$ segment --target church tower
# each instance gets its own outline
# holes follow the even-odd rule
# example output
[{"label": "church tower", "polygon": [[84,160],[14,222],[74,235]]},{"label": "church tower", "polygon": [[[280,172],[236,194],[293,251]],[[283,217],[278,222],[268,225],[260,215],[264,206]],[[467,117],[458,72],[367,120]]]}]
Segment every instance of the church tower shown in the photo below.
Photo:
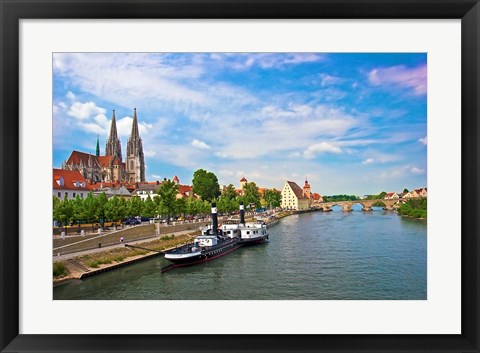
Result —
[{"label": "church tower", "polygon": [[303,195],[308,198],[310,199],[311,197],[311,188],[309,183],[308,182],[307,178],[306,177],[305,182],[303,189]]},{"label": "church tower", "polygon": [[126,159],[126,167],[127,181],[132,182],[145,182],[145,168],[144,155],[142,142],[139,133],[136,108],[134,108],[133,123],[130,137],[127,142]]},{"label": "church tower", "polygon": [[100,148],[99,141],[99,137],[97,134],[97,138],[96,151],[96,156],[99,157],[100,155]]},{"label": "church tower", "polygon": [[113,156],[117,158],[121,161],[122,160],[121,143],[118,137],[117,131],[115,114],[115,110],[113,110],[112,116],[112,120],[111,125],[110,134],[106,143],[106,146],[105,155],[109,156]]}]

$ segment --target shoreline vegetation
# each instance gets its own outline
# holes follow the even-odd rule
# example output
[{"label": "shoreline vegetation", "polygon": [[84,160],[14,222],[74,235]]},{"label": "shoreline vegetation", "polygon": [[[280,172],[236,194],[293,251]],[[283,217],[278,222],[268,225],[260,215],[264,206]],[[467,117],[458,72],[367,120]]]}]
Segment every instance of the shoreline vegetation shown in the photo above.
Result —
[{"label": "shoreline vegetation", "polygon": [[415,199],[411,199],[409,200],[398,208],[398,213],[403,216],[419,219],[427,219],[427,198],[417,198]]}]

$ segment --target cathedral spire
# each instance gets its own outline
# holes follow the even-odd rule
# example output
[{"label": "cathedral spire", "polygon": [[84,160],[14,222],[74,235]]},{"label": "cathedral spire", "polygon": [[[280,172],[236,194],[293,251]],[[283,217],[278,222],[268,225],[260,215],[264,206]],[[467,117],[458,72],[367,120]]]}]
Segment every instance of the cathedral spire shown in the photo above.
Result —
[{"label": "cathedral spire", "polygon": [[143,147],[139,132],[137,115],[136,108],[134,108],[133,120],[132,125],[131,134],[127,142],[126,157],[126,166],[127,180],[131,182],[145,182],[145,165]]},{"label": "cathedral spire", "polygon": [[133,120],[131,132],[130,139],[131,140],[137,139],[135,140],[140,140],[140,138],[138,126],[137,115],[136,108],[134,108],[134,111]]},{"label": "cathedral spire", "polygon": [[122,158],[121,145],[120,141],[118,137],[116,124],[115,111],[113,109],[111,126],[110,133],[106,145],[105,155],[110,155],[118,158],[121,162]]},{"label": "cathedral spire", "polygon": [[96,155],[97,157],[100,156],[100,149],[99,140],[99,136],[97,135],[96,151]]}]

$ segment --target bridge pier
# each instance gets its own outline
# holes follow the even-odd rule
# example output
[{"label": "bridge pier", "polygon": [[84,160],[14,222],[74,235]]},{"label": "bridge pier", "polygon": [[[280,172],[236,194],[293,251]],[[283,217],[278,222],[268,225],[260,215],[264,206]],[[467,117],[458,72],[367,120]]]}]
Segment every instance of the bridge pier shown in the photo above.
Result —
[{"label": "bridge pier", "polygon": [[331,212],[332,210],[329,206],[325,206],[322,208],[323,212]]},{"label": "bridge pier", "polygon": [[364,205],[362,209],[362,211],[372,211],[372,207],[370,206],[369,206]]},{"label": "bridge pier", "polygon": [[342,205],[342,211],[345,212],[351,212],[352,210],[352,206],[350,205]]},{"label": "bridge pier", "polygon": [[393,205],[386,205],[384,209],[384,210],[393,211],[394,209]]}]

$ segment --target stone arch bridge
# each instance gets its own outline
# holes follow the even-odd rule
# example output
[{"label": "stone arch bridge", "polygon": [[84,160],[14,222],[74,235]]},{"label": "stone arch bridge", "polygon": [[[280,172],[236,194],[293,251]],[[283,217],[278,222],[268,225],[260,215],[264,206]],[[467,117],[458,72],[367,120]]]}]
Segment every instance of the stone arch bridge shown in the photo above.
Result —
[{"label": "stone arch bridge", "polygon": [[324,211],[331,211],[331,208],[335,206],[341,206],[344,212],[352,211],[352,206],[355,204],[360,204],[363,206],[362,211],[371,211],[373,206],[376,202],[380,202],[384,205],[384,209],[389,210],[393,210],[399,208],[402,203],[406,202],[406,200],[398,199],[380,199],[376,200],[363,200],[345,201],[327,202],[315,204],[313,207],[322,209]]}]

